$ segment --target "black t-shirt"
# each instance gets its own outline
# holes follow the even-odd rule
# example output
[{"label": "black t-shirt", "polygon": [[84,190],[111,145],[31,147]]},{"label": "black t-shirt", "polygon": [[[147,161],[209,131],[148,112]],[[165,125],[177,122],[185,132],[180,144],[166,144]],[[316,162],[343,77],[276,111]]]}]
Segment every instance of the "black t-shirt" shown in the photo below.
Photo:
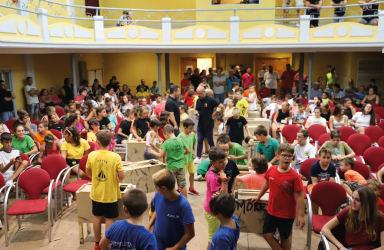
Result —
[{"label": "black t-shirt", "polygon": [[[315,8],[311,9],[307,9],[307,13],[308,15],[313,14],[319,14],[320,12],[321,11]],[[317,5],[319,2],[319,0],[307,0],[305,1],[311,3],[309,4]]]},{"label": "black t-shirt", "polygon": [[199,85],[201,81],[201,80],[200,76],[193,74],[189,77],[188,81],[189,80],[192,83],[195,89],[196,90]]},{"label": "black t-shirt", "polygon": [[1,112],[13,111],[13,101],[5,101],[4,98],[7,98],[12,97],[11,92],[2,89],[0,92],[0,112]]},{"label": "black t-shirt", "polygon": [[[367,5],[361,6],[363,14],[363,16],[368,15],[377,15],[378,13],[378,4],[374,4],[372,5]],[[372,20],[370,19],[378,18],[377,16],[375,17],[365,17],[364,19],[368,21]]]},{"label": "black t-shirt", "polygon": [[128,136],[130,135],[130,130],[132,123],[132,121],[124,120],[121,123],[119,128],[123,129],[122,130],[122,134],[123,133]]},{"label": "black t-shirt", "polygon": [[146,92],[150,89],[149,88],[147,85],[143,85],[141,84],[137,86],[136,89],[137,92],[140,92],[140,88],[143,87],[144,87],[144,92]]},{"label": "black t-shirt", "polygon": [[[176,122],[178,127],[180,127],[180,111],[179,106],[180,106],[177,100],[176,101],[173,97],[169,96],[166,102],[165,106],[165,110],[169,112],[173,112],[175,117]],[[173,126],[176,124],[173,124],[170,120],[171,125]]]},{"label": "black t-shirt", "polygon": [[126,95],[131,96],[132,94],[131,95],[131,90],[129,89],[126,94],[122,91],[120,92],[119,93],[119,97]]},{"label": "black t-shirt", "polygon": [[106,87],[107,92],[110,88],[113,88],[115,93],[116,91],[117,93],[117,90],[121,87],[117,84],[115,84],[109,83]]},{"label": "black t-shirt", "polygon": [[149,128],[150,118],[145,118],[143,119],[139,118],[135,118],[133,127],[134,126],[136,127],[137,135],[144,139],[145,136],[148,131]]},{"label": "black t-shirt", "polygon": [[[340,7],[334,9],[334,13],[338,16],[344,16],[345,14],[345,8],[344,6],[340,6]],[[335,4],[339,4],[345,0],[332,0]]]},{"label": "black t-shirt", "polygon": [[199,120],[198,127],[202,129],[212,128],[214,127],[214,123],[212,117],[212,116],[214,109],[220,105],[220,102],[213,98],[209,96],[206,96],[202,101],[200,98],[196,100],[196,110],[198,111],[199,115]]},{"label": "black t-shirt", "polygon": [[234,75],[236,77],[240,80],[238,81],[242,80],[242,77],[241,72],[235,72]]},{"label": "black t-shirt", "polygon": [[48,128],[50,130],[54,129],[59,131],[62,132],[63,126],[64,125],[60,122],[56,123],[58,124],[49,125]]},{"label": "black t-shirt", "polygon": [[69,85],[65,84],[63,87],[63,88],[65,92],[65,98],[67,101],[67,102],[74,99],[74,95],[72,87]]},{"label": "black t-shirt", "polygon": [[327,120],[325,121],[329,121],[331,114],[331,112],[329,112],[325,114],[321,112],[320,116],[324,118],[325,119]]},{"label": "black t-shirt", "polygon": [[352,117],[352,113],[351,109],[347,108],[349,109],[344,109],[344,115],[345,115],[349,118],[347,119],[352,119],[353,115]]},{"label": "black t-shirt", "polygon": [[[310,177],[317,177],[318,181],[318,183],[323,181],[327,181],[332,177],[336,177],[336,168],[334,164],[333,163],[329,163],[327,170],[323,170],[320,165],[319,161],[318,161],[314,163],[313,163],[310,170]],[[312,180],[313,179],[309,178],[307,186],[311,184],[312,184]]]},{"label": "black t-shirt", "polygon": [[233,142],[233,141],[237,142],[240,140],[244,140],[244,132],[243,127],[248,123],[246,119],[242,116],[240,116],[239,119],[234,119],[233,117],[229,117],[227,121],[226,125],[228,125],[230,129],[229,130],[229,136],[231,141]]},{"label": "black t-shirt", "polygon": [[229,194],[233,191],[231,190],[234,180],[240,173],[236,164],[232,159],[228,159],[228,163],[225,168],[224,171],[225,173],[230,179],[228,183],[228,194]]},{"label": "black t-shirt", "polygon": [[107,117],[103,117],[103,119],[101,120],[99,120],[100,128],[100,130],[105,129],[109,129],[108,126],[109,123],[110,125],[110,121]]}]

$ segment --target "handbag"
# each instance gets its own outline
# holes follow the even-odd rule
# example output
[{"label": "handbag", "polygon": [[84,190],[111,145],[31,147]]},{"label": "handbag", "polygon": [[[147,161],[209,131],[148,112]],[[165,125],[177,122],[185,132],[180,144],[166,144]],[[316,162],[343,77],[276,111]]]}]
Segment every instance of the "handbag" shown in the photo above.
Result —
[{"label": "handbag", "polygon": [[321,239],[318,245],[318,250],[326,250],[324,246],[324,244],[323,239]]}]

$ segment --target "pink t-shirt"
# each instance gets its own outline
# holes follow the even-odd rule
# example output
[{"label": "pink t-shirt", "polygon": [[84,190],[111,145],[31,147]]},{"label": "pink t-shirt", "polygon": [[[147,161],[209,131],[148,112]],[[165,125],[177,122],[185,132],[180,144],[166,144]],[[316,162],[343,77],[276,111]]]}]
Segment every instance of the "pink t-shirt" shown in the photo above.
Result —
[{"label": "pink t-shirt", "polygon": [[211,214],[209,206],[209,203],[212,198],[212,195],[216,192],[221,188],[221,180],[218,175],[218,174],[212,171],[212,166],[208,171],[206,175],[207,190],[206,195],[206,197],[203,208],[204,206],[205,211]]},{"label": "pink t-shirt", "polygon": [[265,181],[265,177],[264,179],[265,173],[263,174],[251,173],[253,174],[249,174],[242,176],[241,177],[242,181],[248,185],[248,189],[252,189],[261,190],[262,187]]},{"label": "pink t-shirt", "polygon": [[252,73],[248,75],[248,73],[244,73],[246,74],[243,74],[244,86],[244,88],[249,88],[249,86],[252,82],[253,84],[254,79],[254,75]]},{"label": "pink t-shirt", "polygon": [[[116,144],[117,143],[113,140],[111,140],[111,142],[108,147],[108,150],[112,152],[113,152],[113,148]],[[99,149],[97,143],[95,143],[94,151],[100,150]]]}]

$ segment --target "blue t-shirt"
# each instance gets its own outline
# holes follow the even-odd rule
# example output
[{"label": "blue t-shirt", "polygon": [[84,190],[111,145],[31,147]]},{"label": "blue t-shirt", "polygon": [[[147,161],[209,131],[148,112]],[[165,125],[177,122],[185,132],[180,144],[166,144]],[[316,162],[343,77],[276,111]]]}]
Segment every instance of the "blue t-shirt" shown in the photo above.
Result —
[{"label": "blue t-shirt", "polygon": [[[330,163],[327,169],[328,170],[323,170],[320,165],[320,161],[316,161],[318,162],[313,163],[310,170],[310,177],[317,177],[318,181],[318,183],[323,181],[327,181],[332,177],[336,177],[336,168],[334,164],[332,163]],[[308,185],[312,184],[312,180],[313,179],[309,178],[308,182],[307,186]]]},{"label": "blue t-shirt", "polygon": [[[179,197],[175,201],[170,201],[166,200],[165,195],[160,195],[157,191],[154,198],[154,202],[156,214],[156,219],[154,227],[154,233],[156,237],[158,248],[158,250],[163,250],[169,247],[172,247],[179,242],[181,238],[185,235],[186,231],[184,226],[195,222],[193,214],[192,209],[187,199],[180,193]],[[179,249],[186,250],[186,245]]]},{"label": "blue t-shirt", "polygon": [[209,248],[209,250],[236,250],[237,248],[237,242],[239,238],[240,230],[239,222],[237,217],[233,214],[232,219],[236,222],[237,228],[237,229],[226,227],[220,225],[219,229],[216,231],[212,238]]},{"label": "blue t-shirt", "polygon": [[145,250],[157,250],[157,244],[155,235],[148,230],[144,228],[146,227],[131,224],[125,220],[120,220],[115,222],[107,229],[105,233],[105,237],[111,242],[111,249],[138,250],[140,249]]},{"label": "blue t-shirt", "polygon": [[363,94],[358,92],[354,94],[353,97],[354,98],[356,98],[362,101],[366,95],[364,92]]}]

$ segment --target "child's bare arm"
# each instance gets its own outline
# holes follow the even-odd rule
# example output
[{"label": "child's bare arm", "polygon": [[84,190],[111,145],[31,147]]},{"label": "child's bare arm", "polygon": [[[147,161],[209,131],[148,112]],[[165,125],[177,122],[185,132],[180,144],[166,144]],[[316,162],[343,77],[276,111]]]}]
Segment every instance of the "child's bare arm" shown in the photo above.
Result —
[{"label": "child's bare arm", "polygon": [[100,242],[99,247],[100,245],[101,250],[106,250],[110,249],[108,247],[110,243],[110,241],[111,240],[107,239],[104,235]]},{"label": "child's bare arm", "polygon": [[155,137],[156,139],[157,133],[153,131],[149,132],[151,133],[150,144],[151,147],[154,148],[159,152],[160,152],[160,150],[154,143],[153,144]]},{"label": "child's bare arm", "polygon": [[137,135],[136,126],[132,125],[131,129],[130,130],[130,131],[135,137],[138,141],[141,141],[143,139]]},{"label": "child's bare arm", "polygon": [[195,234],[194,223],[192,223],[184,226],[186,233],[184,235],[177,244],[176,244],[171,248],[166,248],[169,249],[179,249],[186,245],[193,237],[194,239]]},{"label": "child's bare arm", "polygon": [[156,211],[154,211],[152,216],[151,219],[150,219],[148,224],[146,228],[147,228],[149,231],[152,225],[153,225],[156,219]]},{"label": "child's bare arm", "polygon": [[125,178],[125,174],[124,171],[118,171],[117,174],[118,172],[118,177],[119,181],[121,181]]},{"label": "child's bare arm", "polygon": [[253,203],[255,203],[259,201],[260,199],[266,192],[269,188],[269,184],[268,180],[265,180],[265,181],[261,189],[259,194],[256,198],[252,198],[251,201]]},{"label": "child's bare arm", "polygon": [[238,176],[236,176],[235,180],[238,182],[243,182],[242,178],[239,174]]},{"label": "child's bare arm", "polygon": [[88,168],[86,168],[86,176],[90,178],[92,178],[92,169]]},{"label": "child's bare arm", "polygon": [[296,195],[299,208],[299,213],[298,224],[301,230],[304,227],[305,223],[304,214],[306,213],[304,212],[305,208],[304,201],[303,190],[301,190],[296,192],[295,191]]},{"label": "child's bare arm", "polygon": [[148,153],[152,154],[159,158],[163,157],[166,153],[167,152],[163,149],[160,149],[160,152],[159,153],[151,149],[148,149]]},{"label": "child's bare arm", "polygon": [[185,146],[184,148],[185,150],[184,155],[188,155],[191,151],[188,146]]}]

